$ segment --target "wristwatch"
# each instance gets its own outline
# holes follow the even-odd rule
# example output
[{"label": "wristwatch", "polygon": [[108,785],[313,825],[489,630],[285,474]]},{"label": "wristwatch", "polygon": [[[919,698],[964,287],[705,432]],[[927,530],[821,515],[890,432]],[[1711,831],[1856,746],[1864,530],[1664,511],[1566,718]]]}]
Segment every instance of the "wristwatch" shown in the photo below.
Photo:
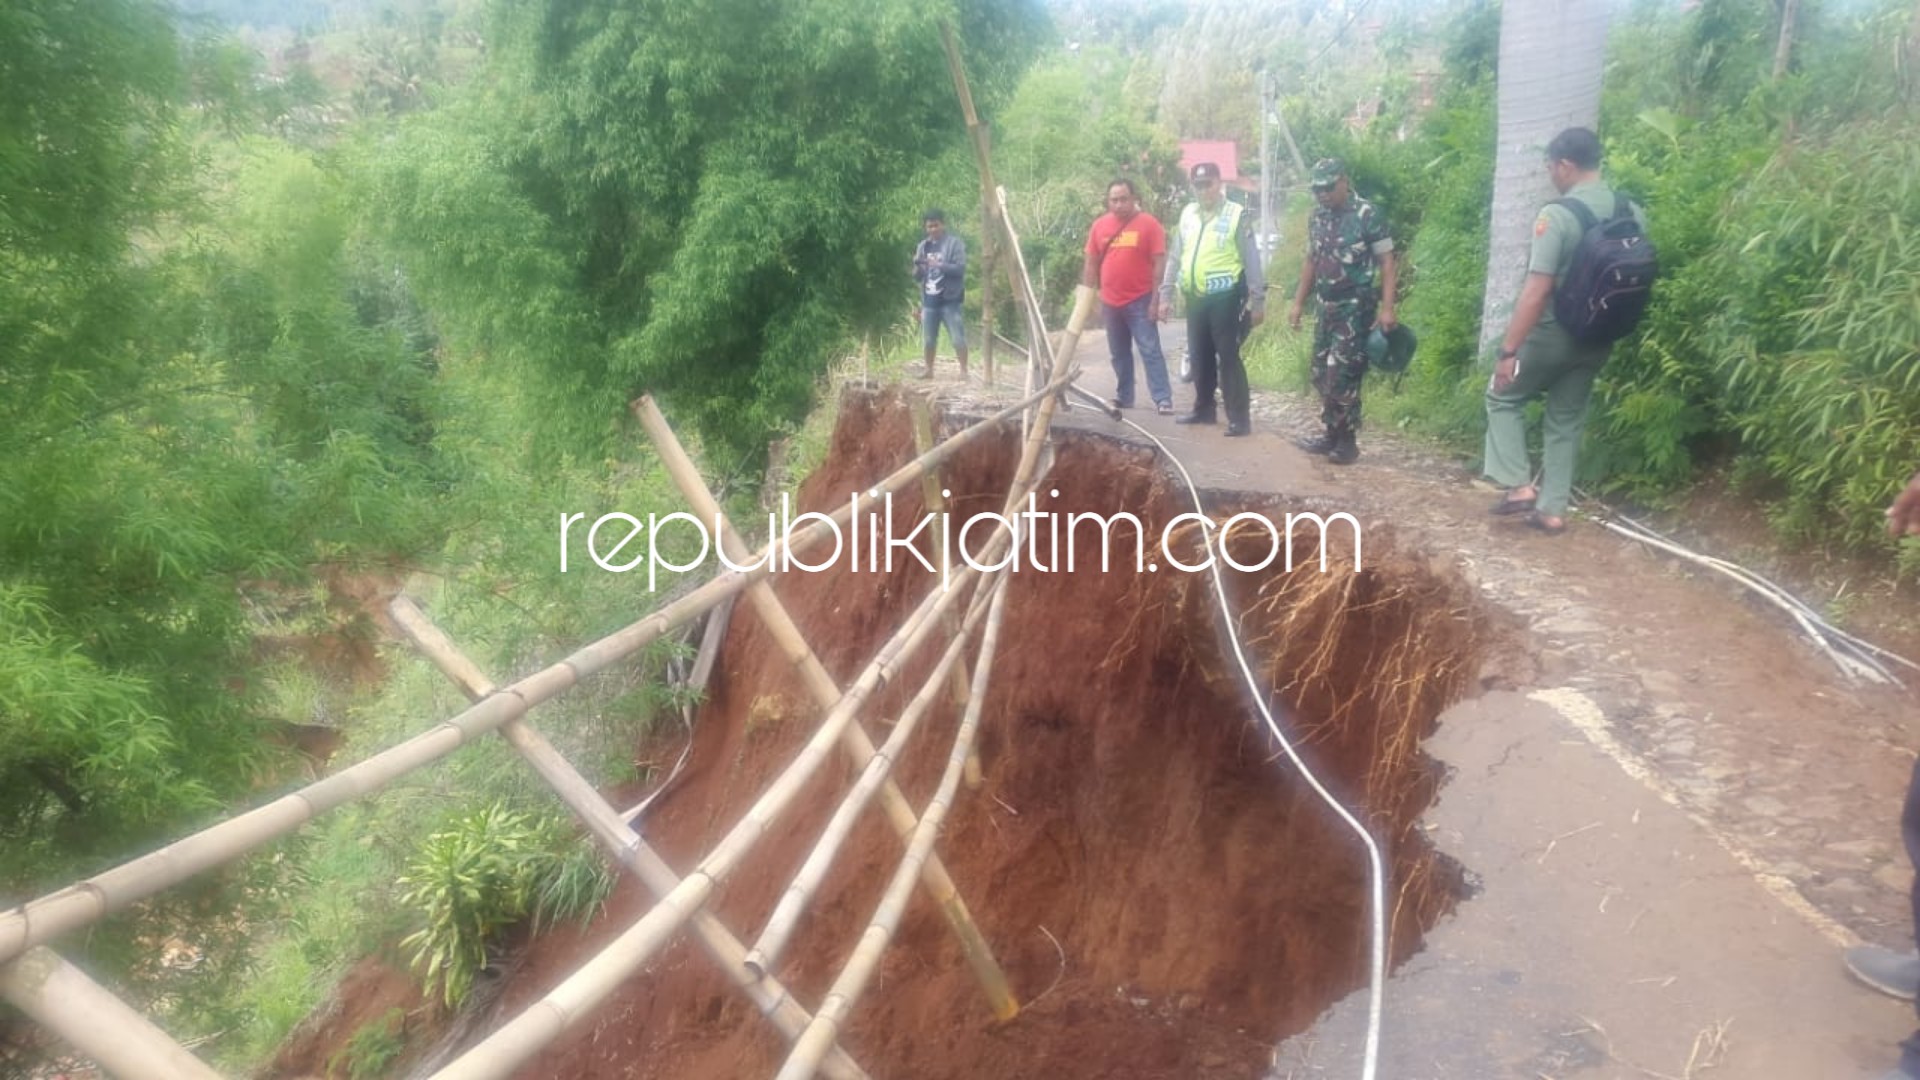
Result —
[{"label": "wristwatch", "polygon": [[1503,360],[1517,357],[1517,350],[1503,347],[1498,351],[1498,359]]}]

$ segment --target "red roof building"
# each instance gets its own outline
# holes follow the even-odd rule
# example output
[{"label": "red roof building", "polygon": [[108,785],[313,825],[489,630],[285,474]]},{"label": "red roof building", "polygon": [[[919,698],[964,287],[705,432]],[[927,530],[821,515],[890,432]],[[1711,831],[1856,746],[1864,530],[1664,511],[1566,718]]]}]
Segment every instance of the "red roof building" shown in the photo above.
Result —
[{"label": "red roof building", "polygon": [[1201,162],[1211,162],[1219,166],[1225,186],[1249,191],[1257,186],[1257,182],[1241,176],[1238,166],[1238,146],[1233,140],[1182,140],[1179,144],[1181,154],[1180,163],[1183,177],[1190,174],[1192,166]]}]

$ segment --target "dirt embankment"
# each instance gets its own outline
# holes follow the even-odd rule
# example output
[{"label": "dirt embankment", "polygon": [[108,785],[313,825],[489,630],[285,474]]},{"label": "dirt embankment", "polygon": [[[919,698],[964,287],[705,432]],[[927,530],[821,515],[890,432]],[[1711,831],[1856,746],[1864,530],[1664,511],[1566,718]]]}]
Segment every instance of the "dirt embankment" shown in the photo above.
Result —
[{"label": "dirt embankment", "polygon": [[[1134,572],[1130,529],[1109,535],[1114,569],[1101,573],[1098,529],[1077,532],[1074,574],[1022,572],[1015,580],[981,735],[985,785],[961,797],[938,849],[1027,1007],[1013,1022],[994,1025],[942,919],[918,897],[842,1042],[879,1080],[1026,1077],[1068,1080],[1256,1077],[1278,1037],[1300,1030],[1366,976],[1365,865],[1359,846],[1284,762],[1249,707],[1206,574]],[[1460,581],[1370,529],[1363,573],[1340,561],[1323,574],[1302,549],[1299,570],[1230,574],[1229,586],[1255,669],[1322,778],[1370,823],[1388,853],[1392,960],[1402,961],[1463,892],[1461,871],[1433,853],[1415,823],[1440,781],[1419,747],[1442,707],[1468,691],[1487,631]],[[531,1078],[729,1078],[772,1075],[786,1047],[684,940],[520,1075]],[[684,779],[644,826],[649,840],[683,870],[714,844],[790,758],[820,715],[757,620],[744,606],[735,621]],[[830,672],[848,684],[930,586],[926,572],[902,557],[891,572],[781,574],[775,588]],[[804,1003],[817,1002],[866,923],[900,853],[900,843],[871,811],[854,836],[776,973]],[[1140,447],[1064,434],[1042,506],[1058,514],[1134,512],[1141,520],[1150,556],[1165,524],[1192,506]],[[743,940],[753,939],[852,778],[837,760],[717,897],[716,910]],[[909,416],[897,396],[848,393],[828,461],[800,493],[805,507],[834,506],[913,456]],[[648,908],[651,897],[627,881],[593,928],[552,932],[519,955],[491,1016],[465,1018],[480,1033],[526,1007]],[[959,516],[999,510],[1018,452],[1012,434],[968,451],[942,477]],[[943,703],[896,774],[916,806],[931,794],[958,716]],[[922,655],[882,692],[864,720],[879,737],[932,666]],[[1213,518],[1252,509],[1284,522],[1286,505],[1210,495]],[[924,512],[916,489],[894,499],[894,535],[904,535]],[[329,1025],[343,1042],[372,1017],[349,1007]],[[1269,541],[1249,530],[1235,549],[1244,563],[1259,560]],[[323,1036],[303,1063],[282,1059],[282,1069],[326,1071]],[[1191,527],[1174,543],[1187,562],[1199,557]],[[355,996],[390,1010],[395,1003],[365,986]]]},{"label": "dirt embankment", "polygon": [[[939,849],[1028,1008],[1010,1024],[994,1025],[939,915],[917,900],[843,1041],[877,1078],[1242,1077],[1256,1075],[1276,1037],[1303,1028],[1329,1002],[1365,978],[1364,864],[1357,847],[1257,730],[1223,647],[1210,585],[1203,574],[1088,572],[1099,555],[1091,528],[1080,539],[1076,574],[1022,572],[1015,584],[982,734],[985,787],[961,799]],[[1392,957],[1403,960],[1462,890],[1459,871],[1435,856],[1414,825],[1439,780],[1417,746],[1442,706],[1468,689],[1482,632],[1461,585],[1369,533],[1366,568],[1235,574],[1231,585],[1261,674],[1304,735],[1310,758],[1336,791],[1358,803],[1391,854]],[[684,941],[522,1075],[530,1077],[736,1077],[772,1074],[785,1047]],[[688,776],[645,828],[650,840],[681,868],[712,846],[786,762],[819,716],[769,637],[743,608],[699,728]],[[784,574],[776,589],[831,672],[848,683],[929,586],[924,570],[898,559],[892,573]],[[777,973],[806,1003],[818,1000],[865,923],[901,849],[876,814],[867,815]],[[1046,507],[1059,513],[1134,511],[1151,537],[1189,505],[1144,452],[1090,437],[1063,440]],[[719,915],[751,941],[851,778],[837,762],[718,896]],[[852,393],[845,399],[831,457],[801,493],[808,507],[834,505],[913,455],[908,416],[896,398]],[[646,908],[650,898],[624,883],[604,920],[583,935],[563,931],[537,943],[503,998],[506,1016],[534,1000]],[[964,455],[943,477],[960,515],[999,509],[1016,451],[1011,436]],[[921,802],[933,787],[957,711],[944,706],[898,774],[910,799]],[[931,659],[923,656],[884,692],[865,722],[878,732],[919,684]],[[896,535],[922,514],[916,493],[895,499]],[[1112,544],[1131,558],[1132,540],[1117,529]],[[1221,499],[1216,518],[1243,507]]]}]

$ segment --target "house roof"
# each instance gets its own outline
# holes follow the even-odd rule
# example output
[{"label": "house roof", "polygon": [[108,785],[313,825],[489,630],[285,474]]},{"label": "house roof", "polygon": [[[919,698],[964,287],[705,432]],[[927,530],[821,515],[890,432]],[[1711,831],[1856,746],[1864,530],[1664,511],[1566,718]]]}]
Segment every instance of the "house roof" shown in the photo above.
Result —
[{"label": "house roof", "polygon": [[1183,175],[1189,174],[1194,164],[1211,161],[1220,167],[1223,181],[1228,184],[1235,184],[1242,181],[1238,167],[1238,155],[1237,144],[1231,140],[1182,140],[1179,144],[1181,154],[1180,163]]}]

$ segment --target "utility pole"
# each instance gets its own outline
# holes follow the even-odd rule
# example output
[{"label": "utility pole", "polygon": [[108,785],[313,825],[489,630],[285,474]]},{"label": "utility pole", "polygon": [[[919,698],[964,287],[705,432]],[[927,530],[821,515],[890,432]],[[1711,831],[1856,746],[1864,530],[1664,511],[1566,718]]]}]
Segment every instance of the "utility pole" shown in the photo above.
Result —
[{"label": "utility pole", "polygon": [[1272,79],[1264,65],[1259,72],[1260,105],[1259,109],[1260,151],[1260,231],[1258,247],[1263,271],[1270,264],[1273,246],[1272,185],[1273,162],[1271,157],[1269,128],[1272,109]]}]

